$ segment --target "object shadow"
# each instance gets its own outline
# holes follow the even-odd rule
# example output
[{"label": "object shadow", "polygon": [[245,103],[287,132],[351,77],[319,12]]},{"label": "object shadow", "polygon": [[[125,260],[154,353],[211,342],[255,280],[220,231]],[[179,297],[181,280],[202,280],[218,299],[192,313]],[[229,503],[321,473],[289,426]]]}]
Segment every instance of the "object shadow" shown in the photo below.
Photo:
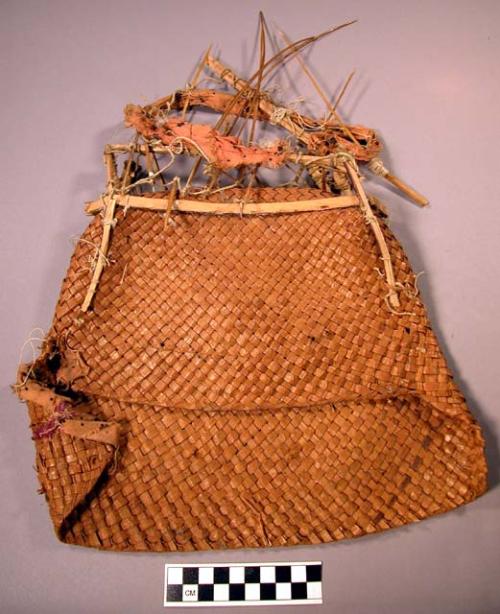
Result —
[{"label": "object shadow", "polygon": [[[439,320],[438,310],[434,300],[432,278],[424,274],[419,280],[419,291],[432,328],[456,384],[465,398],[468,406],[473,416],[481,427],[485,442],[485,453],[488,470],[488,491],[500,485],[500,452],[499,443],[491,420],[487,418],[480,404],[469,386],[466,378],[459,369],[458,364],[451,352]],[[385,193],[390,195],[390,199],[380,196],[392,207],[398,207],[398,223],[391,223],[391,218],[389,213],[388,223],[399,242],[401,243],[415,273],[426,270],[426,260],[423,252],[412,231],[408,206],[416,206],[408,202],[402,203],[402,196],[392,185],[384,185]],[[384,146],[384,161],[390,169],[396,170],[396,166],[392,161],[388,148]],[[377,196],[380,186],[380,180],[373,191]],[[430,201],[432,207],[432,194],[428,194]],[[425,208],[421,213],[425,216]]]}]

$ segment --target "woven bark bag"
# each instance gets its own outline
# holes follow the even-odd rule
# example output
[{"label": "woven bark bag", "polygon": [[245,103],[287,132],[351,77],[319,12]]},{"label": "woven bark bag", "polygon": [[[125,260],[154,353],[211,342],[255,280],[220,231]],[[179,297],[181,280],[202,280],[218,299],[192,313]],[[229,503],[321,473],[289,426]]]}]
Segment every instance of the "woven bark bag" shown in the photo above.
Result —
[{"label": "woven bark bag", "polygon": [[[486,489],[486,469],[481,432],[451,376],[416,289],[416,277],[403,250],[386,223],[382,208],[364,192],[357,163],[367,162],[346,146],[320,153],[311,147],[287,151],[283,144],[249,150],[238,139],[203,130],[176,118],[168,124],[156,120],[166,101],[147,109],[127,107],[127,120],[140,137],[126,146],[107,147],[108,185],[105,195],[86,208],[95,215],[76,245],[58,301],[53,321],[37,361],[20,367],[16,391],[28,406],[36,449],[36,467],[57,536],[66,543],[116,550],[176,551],[323,543],[372,533],[414,522],[472,501]],[[253,165],[279,166],[284,157],[303,156],[316,184],[266,188],[257,184],[197,191],[179,191],[178,181],[152,192],[140,192],[150,177],[161,177],[154,169],[141,179],[138,162],[164,152],[205,155],[212,168],[242,168],[249,154]],[[120,176],[114,163],[117,151],[128,156]],[[168,110],[186,105],[180,93],[170,98]],[[213,94],[211,106],[219,110],[226,102]],[[245,117],[244,104],[233,113]]]}]

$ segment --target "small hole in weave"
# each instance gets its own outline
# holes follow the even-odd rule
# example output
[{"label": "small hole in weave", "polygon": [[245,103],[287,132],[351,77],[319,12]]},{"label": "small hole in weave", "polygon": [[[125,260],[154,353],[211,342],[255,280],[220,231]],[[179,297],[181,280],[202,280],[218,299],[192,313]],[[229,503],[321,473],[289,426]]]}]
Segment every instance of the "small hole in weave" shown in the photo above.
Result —
[{"label": "small hole in weave", "polygon": [[46,364],[49,371],[53,373],[57,373],[61,365],[61,356],[59,352],[53,352],[47,359]]},{"label": "small hole in weave", "polygon": [[422,461],[421,457],[417,456],[413,462],[411,466],[412,469],[415,470],[420,466]]},{"label": "small hole in weave", "polygon": [[377,524],[382,520],[384,519],[384,515],[383,512],[379,511],[376,515],[373,520],[374,523]]},{"label": "small hole in weave", "polygon": [[409,334],[411,331],[410,327],[405,326],[404,328],[405,332]]},{"label": "small hole in weave", "polygon": [[411,481],[411,478],[407,475],[406,474],[402,481],[401,486],[401,488],[405,488]]}]

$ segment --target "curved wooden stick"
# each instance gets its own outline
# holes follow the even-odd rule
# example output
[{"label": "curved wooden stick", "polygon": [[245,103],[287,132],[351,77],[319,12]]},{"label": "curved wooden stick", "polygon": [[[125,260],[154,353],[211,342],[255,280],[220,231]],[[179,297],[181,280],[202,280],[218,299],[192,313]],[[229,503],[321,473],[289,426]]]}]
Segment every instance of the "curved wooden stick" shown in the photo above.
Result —
[{"label": "curved wooden stick", "polygon": [[390,306],[396,309],[400,307],[400,303],[396,288],[396,283],[389,250],[378,220],[373,211],[367,197],[358,174],[350,162],[345,162],[345,168],[353,184],[355,190],[359,197],[361,209],[374,234],[381,251],[387,283],[389,288],[388,298]]},{"label": "curved wooden stick", "polygon": [[116,197],[113,197],[107,200],[103,222],[103,233],[99,249],[97,262],[93,273],[91,282],[83,302],[81,309],[84,313],[87,311],[91,303],[101,276],[103,270],[107,260],[106,256],[110,240],[112,227],[114,223],[114,217],[117,201]]}]

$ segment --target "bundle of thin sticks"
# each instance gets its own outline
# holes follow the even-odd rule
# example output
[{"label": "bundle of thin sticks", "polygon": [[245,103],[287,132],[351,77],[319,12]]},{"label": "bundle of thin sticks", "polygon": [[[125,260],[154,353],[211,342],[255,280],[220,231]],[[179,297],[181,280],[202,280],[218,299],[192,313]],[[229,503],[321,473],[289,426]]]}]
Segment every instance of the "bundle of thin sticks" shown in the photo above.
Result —
[{"label": "bundle of thin sticks", "polygon": [[[426,206],[427,199],[390,172],[380,158],[381,142],[374,130],[361,125],[348,125],[341,118],[337,110],[354,73],[349,75],[336,100],[332,105],[299,53],[307,46],[356,22],[348,22],[317,35],[304,38],[292,43],[282,34],[286,45],[266,60],[266,22],[260,12],[259,36],[260,53],[258,70],[246,80],[211,54],[211,47],[205,52],[188,86],[145,106],[129,104],[125,108],[125,125],[136,130],[135,138],[128,144],[107,145],[105,152],[108,180],[106,192],[100,200],[89,204],[87,211],[93,213],[102,211],[104,228],[102,241],[94,266],[93,277],[82,310],[88,309],[104,267],[117,204],[122,205],[148,185],[154,190],[159,182],[162,191],[168,191],[165,222],[166,226],[178,196],[207,195],[237,185],[251,187],[262,183],[258,173],[260,168],[295,167],[295,175],[290,184],[299,185],[300,181],[313,185],[337,197],[357,196],[367,222],[372,228],[380,247],[389,289],[389,303],[396,310],[399,306],[389,254],[377,220],[371,209],[374,199],[368,197],[362,188],[360,167],[364,167],[387,180],[420,206]],[[265,80],[292,58],[296,59],[326,105],[327,111],[323,118],[314,118],[283,104],[278,104],[263,86]],[[260,121],[267,122],[284,130],[287,136],[265,146],[255,143],[256,125]],[[178,156],[186,153],[196,159],[184,183],[176,176],[169,181],[164,177]],[[215,125],[194,122],[186,119],[187,113],[200,108],[221,114]],[[210,89],[198,87],[203,71],[207,71],[220,87]],[[208,178],[201,187],[192,184],[201,166]],[[116,154],[129,154],[119,177]],[[171,159],[161,168],[157,156],[167,154]],[[232,183],[223,187],[220,181],[229,177]],[[241,136],[250,123],[245,140]]]},{"label": "bundle of thin sticks", "polygon": [[[382,146],[374,130],[361,125],[349,125],[343,122],[337,109],[353,75],[349,76],[335,103],[331,104],[299,54],[307,46],[354,23],[349,22],[320,34],[291,43],[282,34],[287,45],[266,61],[266,27],[262,13],[260,19],[260,62],[258,71],[247,80],[238,76],[233,70],[211,55],[210,48],[202,59],[188,88],[177,91],[146,106],[128,105],[125,109],[125,121],[127,126],[133,127],[150,146],[183,144],[183,152],[198,156],[194,171],[188,179],[184,192],[190,187],[193,176],[202,162],[209,164],[214,177],[209,189],[218,187],[217,180],[225,170],[255,165],[253,172],[255,178],[259,166],[274,168],[290,163],[304,164],[312,180],[321,188],[334,192],[344,192],[349,189],[345,171],[341,164],[335,164],[338,153],[350,155],[355,160],[389,181],[420,206],[427,205],[428,200],[388,171],[379,156]],[[261,87],[266,77],[294,56],[328,107],[324,118],[312,118],[284,105],[275,102],[269,92]],[[281,127],[293,137],[294,144],[279,140],[272,147],[258,147],[253,144],[256,121],[266,121]],[[187,111],[196,108],[205,108],[222,114],[215,126],[188,122],[185,118]],[[204,68],[234,92],[218,89],[198,89],[197,85]],[[245,144],[234,133],[239,119],[252,119],[249,143]]]}]

